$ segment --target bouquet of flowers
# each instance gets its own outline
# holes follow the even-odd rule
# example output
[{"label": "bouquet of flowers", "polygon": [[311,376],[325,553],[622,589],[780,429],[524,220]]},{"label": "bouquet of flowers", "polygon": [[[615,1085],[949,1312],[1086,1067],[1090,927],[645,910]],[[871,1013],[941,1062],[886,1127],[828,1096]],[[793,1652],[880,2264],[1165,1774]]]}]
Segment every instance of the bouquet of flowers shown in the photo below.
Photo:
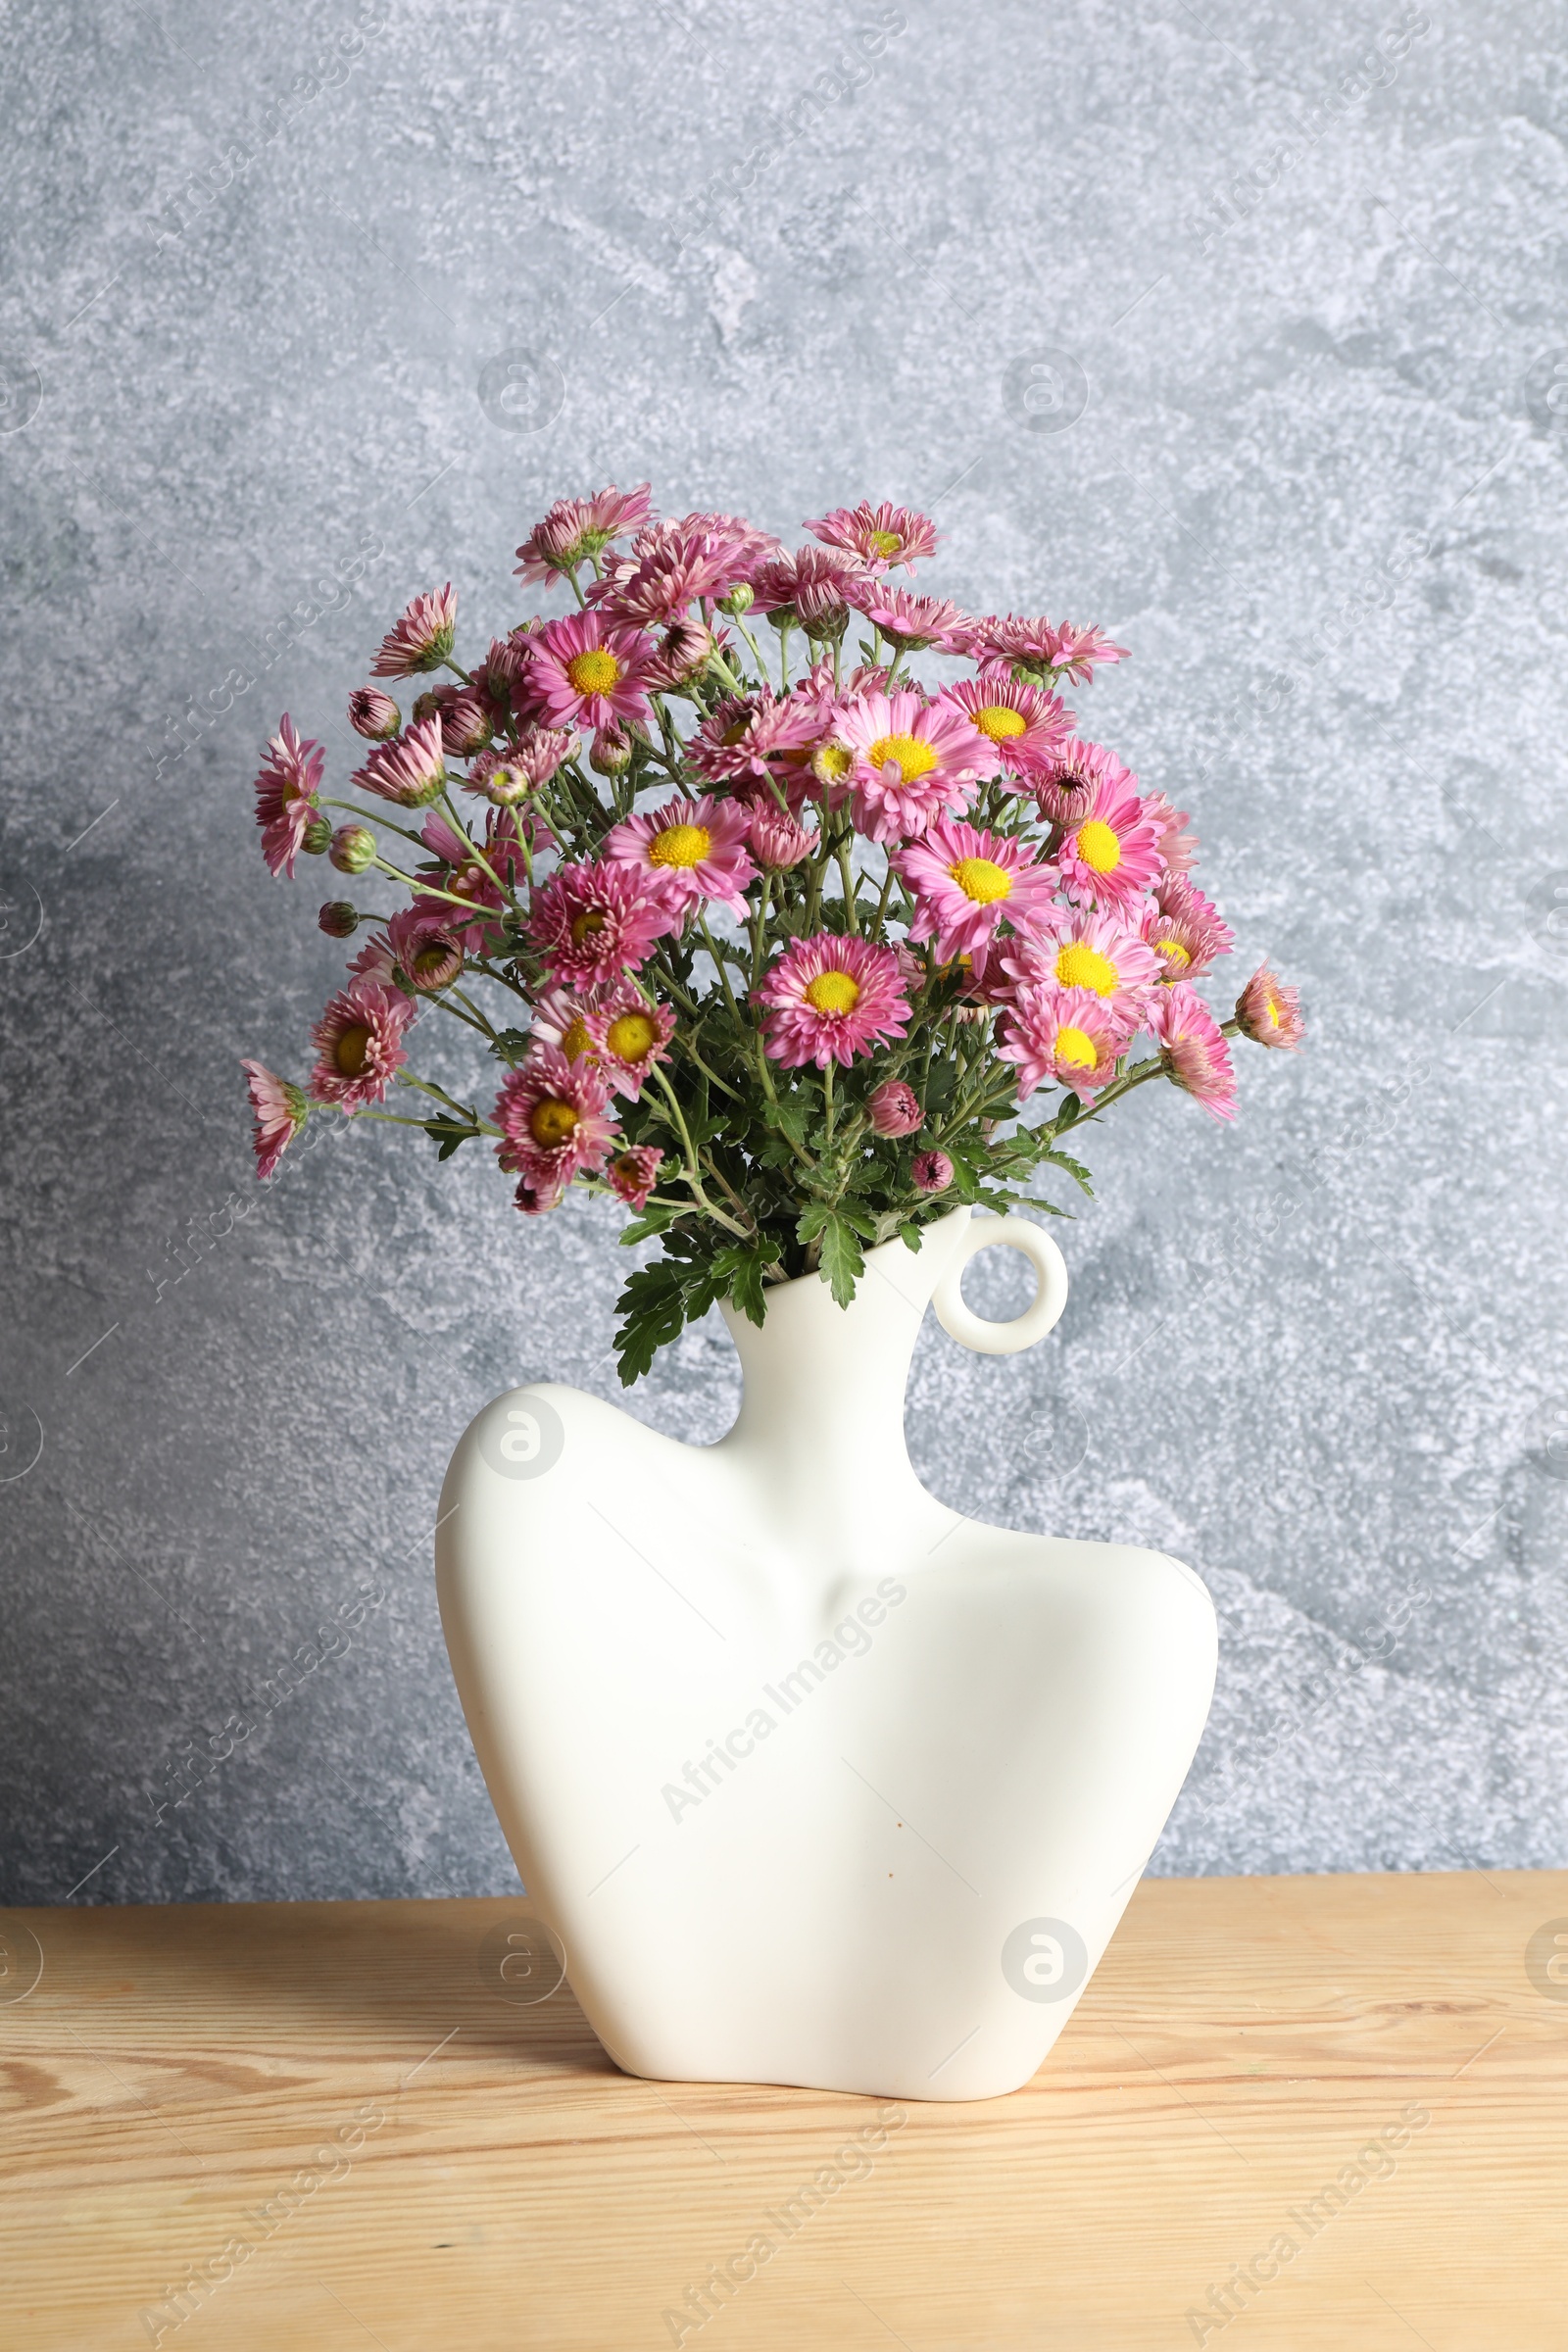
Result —
[{"label": "bouquet of flowers", "polygon": [[[1081,1133],[1134,1088],[1164,1078],[1221,1120],[1234,1115],[1233,1034],[1288,1049],[1302,1035],[1297,993],[1261,966],[1220,1024],[1195,986],[1234,940],[1192,873],[1197,842],[1163,793],[1144,794],[1111,750],[1081,737],[1060,693],[1125,656],[1099,628],[965,612],[898,580],[936,548],[928,518],[884,503],[827,513],[797,551],[728,514],[655,519],[646,486],[559,501],[517,549],[519,578],[570,593],[569,610],[521,621],[468,668],[457,662],[453,588],[415,596],[378,650],[372,678],[428,681],[407,710],[379,684],[354,691],[347,715],[367,747],[352,803],[323,795],[324,753],[283,716],[255,784],[268,865],[290,878],[302,853],[407,895],[391,914],[329,900],[318,920],[332,938],[369,932],[311,1035],[318,1058],[302,1086],[246,1062],[263,1178],[318,1106],[422,1128],[444,1159],[469,1141],[489,1143],[525,1215],[553,1210],[570,1186],[614,1196],[634,1212],[621,1240],[662,1239],[662,1254],[628,1277],[616,1341],[623,1382],[722,1297],[760,1324],[770,1284],[817,1271],[847,1306],[870,1247],[898,1237],[917,1250],[923,1225],[963,1201],[1004,1208],[1055,1170],[1088,1193]],[[410,1066],[409,1034],[428,1009],[460,1022],[495,1065],[496,1100],[465,1102]]]}]

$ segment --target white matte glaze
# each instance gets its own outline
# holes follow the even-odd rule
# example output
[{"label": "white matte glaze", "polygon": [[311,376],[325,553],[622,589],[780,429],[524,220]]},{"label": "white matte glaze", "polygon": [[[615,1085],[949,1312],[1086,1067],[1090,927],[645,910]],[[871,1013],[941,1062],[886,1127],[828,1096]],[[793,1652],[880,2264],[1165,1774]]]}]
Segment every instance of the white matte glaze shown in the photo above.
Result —
[{"label": "white matte glaze", "polygon": [[[687,1447],[580,1391],[541,1384],[494,1400],[464,1434],[445,1479],[436,1550],[442,1623],[477,1756],[533,1908],[564,1945],[572,1988],[605,2046],[626,2071],[658,2079],[772,2082],[903,2098],[976,2099],[1017,2088],[1039,2069],[1114,1929],[1190,1766],[1212,1697],[1216,1624],[1206,1590],[1189,1568],[1154,1551],[1016,1534],[965,1520],[919,1485],[904,1444],[904,1389],[916,1333],[933,1293],[948,1330],[995,1353],[1031,1343],[1060,1315],[1067,1279],[1054,1242],[1026,1218],[974,1218],[961,1208],[929,1229],[918,1255],[897,1241],[876,1250],[848,1311],[814,1276],[774,1289],[760,1330],[724,1309],[745,1372],[741,1413],[717,1446]],[[958,1296],[966,1256],[994,1242],[1025,1250],[1041,1277],[1036,1302],[1010,1326],[981,1323]]]}]

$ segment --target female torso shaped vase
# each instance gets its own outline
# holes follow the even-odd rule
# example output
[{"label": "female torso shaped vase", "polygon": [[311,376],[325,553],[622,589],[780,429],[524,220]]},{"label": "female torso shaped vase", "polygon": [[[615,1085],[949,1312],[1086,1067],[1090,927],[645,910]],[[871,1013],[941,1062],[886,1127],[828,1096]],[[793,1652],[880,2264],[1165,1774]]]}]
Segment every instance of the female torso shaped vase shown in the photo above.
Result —
[{"label": "female torso shaped vase", "polygon": [[[1067,1282],[1055,1245],[1030,1220],[957,1210],[927,1230],[918,1254],[898,1241],[875,1250],[848,1310],[815,1275],[773,1288],[760,1329],[724,1309],[744,1369],[744,1400],[733,1430],[716,1446],[685,1446],[588,1394],[545,1384],[498,1397],[464,1434],[443,1488],[436,1562],[444,1631],[476,1753],[532,1906],[563,1949],[572,1989],[603,2043],[624,2071],[657,2079],[768,2082],[904,2098],[975,2099],[1016,2088],[1041,2065],[1111,1936],[1189,1768],[1213,1692],[1216,1622],[1205,1587],[1182,1564],[1145,1549],[999,1531],[943,1506],[918,1483],[904,1443],[905,1379],[928,1301],[953,1336],[992,1353],[1032,1344],[1060,1314]],[[1038,1270],[1036,1302],[1009,1325],[974,1317],[957,1288],[966,1257],[997,1242],[1024,1250]]]}]

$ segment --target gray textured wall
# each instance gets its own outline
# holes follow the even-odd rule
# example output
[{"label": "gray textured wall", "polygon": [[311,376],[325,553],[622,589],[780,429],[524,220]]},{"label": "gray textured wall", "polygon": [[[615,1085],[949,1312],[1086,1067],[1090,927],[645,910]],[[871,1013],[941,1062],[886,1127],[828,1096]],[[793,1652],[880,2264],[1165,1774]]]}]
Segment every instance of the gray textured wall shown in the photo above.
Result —
[{"label": "gray textured wall", "polygon": [[[1555,10],[1157,5],[649,5],[102,6],[9,13],[0,473],[5,512],[4,1016],[3,1894],[35,1900],[448,1893],[514,1884],[466,1740],[437,1630],[426,1537],[450,1442],[482,1400],[520,1377],[612,1386],[613,1219],[579,1206],[524,1226],[490,1168],[360,1129],[253,1195],[236,1056],[300,1065],[300,1035],[340,962],[312,925],[318,866],[291,894],[261,867],[246,787],[282,707],[345,754],[344,694],[406,594],[453,576],[479,638],[517,615],[511,550],[554,494],[649,476],[666,508],[733,504],[778,528],[867,491],[934,508],[947,539],[935,576],[956,598],[1105,622],[1136,656],[1079,706],[1144,776],[1195,810],[1244,975],[1264,949],[1306,984],[1311,1053],[1247,1059],[1235,1133],[1177,1099],[1134,1098],[1094,1153],[1102,1198],[1066,1234],[1075,1294],[1060,1333],[1031,1357],[986,1363],[927,1331],[910,1398],[911,1444],[937,1491],[983,1516],[1173,1548],[1209,1580],[1225,1628],[1215,1714],[1155,1867],[1182,1872],[1563,1863],[1568,1459],[1561,1190],[1568,856],[1560,799],[1568,379],[1564,60]],[[732,1352],[715,1323],[669,1354],[633,1407],[671,1432],[716,1436],[734,1407]],[[267,1681],[367,1584],[380,1596],[296,1695],[268,1709]],[[177,1806],[178,1766],[238,1715],[257,1729]],[[893,25],[865,85],[847,90],[856,33]]]}]

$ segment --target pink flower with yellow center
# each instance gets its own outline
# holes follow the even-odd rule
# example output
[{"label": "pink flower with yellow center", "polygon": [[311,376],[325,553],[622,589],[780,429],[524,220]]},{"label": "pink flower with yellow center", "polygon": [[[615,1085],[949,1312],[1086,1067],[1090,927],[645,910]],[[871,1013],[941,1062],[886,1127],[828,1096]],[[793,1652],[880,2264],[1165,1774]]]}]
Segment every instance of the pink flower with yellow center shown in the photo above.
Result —
[{"label": "pink flower with yellow center", "polygon": [[1073,900],[1104,907],[1131,908],[1161,870],[1157,834],[1134,790],[1106,776],[1100,783],[1086,812],[1075,824],[1057,852],[1063,886]]},{"label": "pink flower with yellow center", "polygon": [[764,1047],[768,1055],[787,1067],[811,1063],[823,1070],[831,1060],[847,1067],[856,1055],[870,1052],[879,1041],[903,1038],[909,1009],[895,951],[858,937],[823,933],[791,943],[769,968],[751,1000],[764,1009]]},{"label": "pink flower with yellow center", "polygon": [[1234,936],[1204,893],[1183,875],[1161,875],[1141,919],[1141,934],[1158,959],[1163,979],[1174,982],[1198,978],[1234,946]]},{"label": "pink flower with yellow center", "polygon": [[1059,880],[1054,867],[1038,862],[1031,842],[984,831],[960,820],[938,818],[918,840],[892,854],[891,863],[916,902],[907,936],[912,944],[934,939],[937,958],[944,963],[966,954],[978,969],[983,966],[987,945],[1004,920],[1020,933],[1039,930],[1048,918]]},{"label": "pink flower with yellow center", "polygon": [[1160,1056],[1169,1078],[1196,1098],[1212,1116],[1228,1121],[1234,1117],[1236,1083],[1227,1042],[1200,997],[1183,982],[1160,991],[1150,1012],[1149,1026],[1160,1049]]},{"label": "pink flower with yellow center", "polygon": [[938,699],[963,712],[990,758],[990,774],[1003,769],[1029,788],[1040,771],[1059,753],[1070,738],[1072,719],[1058,698],[999,668],[946,688]]},{"label": "pink flower with yellow center", "polygon": [[464,967],[464,951],[443,914],[416,905],[397,910],[387,922],[387,940],[393,963],[416,994],[437,994],[457,981]]},{"label": "pink flower with yellow center", "polygon": [[568,725],[596,730],[619,718],[637,724],[651,717],[645,680],[656,651],[652,639],[644,632],[609,621],[597,612],[583,611],[546,624],[532,638],[527,683],[545,723],[554,729]]},{"label": "pink flower with yellow center", "polygon": [[650,484],[645,483],[624,494],[612,484],[585,499],[559,499],[517,550],[516,576],[526,582],[541,581],[549,583],[572,573],[616,539],[646,524],[650,512]]},{"label": "pink flower with yellow center", "polygon": [[371,977],[359,977],[332,999],[310,1034],[319,1055],[307,1084],[311,1099],[352,1110],[383,1101],[395,1071],[408,1059],[400,1041],[415,1009],[408,997]]},{"label": "pink flower with yellow center", "polygon": [[1042,927],[1042,937],[1004,950],[1004,968],[1020,983],[1085,990],[1095,995],[1129,1032],[1141,1023],[1152,992],[1161,978],[1160,960],[1136,928],[1120,915],[1089,909],[1052,907]]},{"label": "pink flower with yellow center", "polygon": [[1297,988],[1281,982],[1266,963],[1252,975],[1236,1004],[1235,1017],[1243,1035],[1266,1047],[1293,1050],[1298,1046],[1305,1031]]},{"label": "pink flower with yellow center", "polygon": [[371,676],[392,677],[411,675],[438,668],[451,657],[455,641],[456,597],[450,582],[442,590],[415,596],[384,639],[371,665]]},{"label": "pink flower with yellow center", "polygon": [[614,1093],[635,1101],[655,1063],[669,1060],[667,1048],[675,1028],[675,1016],[667,1006],[650,1004],[635,983],[627,980],[602,994],[592,1010],[583,1015],[594,1061]]},{"label": "pink flower with yellow center", "polygon": [[557,1050],[568,1060],[595,1058],[594,1043],[588,1027],[588,1018],[605,991],[591,988],[580,995],[566,988],[547,988],[535,1000],[529,1031],[530,1050],[547,1045]]},{"label": "pink flower with yellow center", "polygon": [[563,865],[533,894],[528,922],[529,936],[555,982],[581,988],[617,979],[624,970],[642,965],[658,940],[679,924],[680,913],[665,897],[646,892],[632,866],[603,863]]},{"label": "pink flower with yellow center", "polygon": [[634,871],[644,889],[662,897],[681,916],[701,900],[718,901],[742,919],[746,913],[745,890],[758,873],[746,842],[752,814],[746,804],[705,796],[695,801],[677,800],[613,826],[606,838],[602,855],[609,863]]},{"label": "pink flower with yellow center", "polygon": [[619,1133],[609,1111],[609,1093],[604,1079],[583,1059],[569,1061],[554,1048],[539,1046],[506,1078],[492,1116],[503,1132],[496,1153],[504,1170],[518,1175],[543,1205],[553,1205],[578,1172],[599,1170],[612,1149]]},{"label": "pink flower with yellow center", "polygon": [[258,1178],[270,1179],[289,1143],[306,1123],[310,1106],[305,1091],[255,1061],[245,1060],[240,1064],[245,1073],[254,1121],[253,1147],[256,1154]]},{"label": "pink flower with yellow center", "polygon": [[574,737],[569,730],[548,730],[537,725],[525,727],[513,743],[486,750],[474,760],[463,788],[483,796],[499,807],[513,807],[552,778],[573,749]]},{"label": "pink flower with yellow center", "polygon": [[323,772],[324,755],[318,743],[301,739],[288,714],[282,714],[278,733],[270,739],[255,783],[257,822],[262,832],[264,857],[272,875],[293,878],[295,861],[302,849],[307,829],[319,813],[316,798]]},{"label": "pink flower with yellow center", "polygon": [[874,507],[867,501],[854,509],[835,509],[821,518],[807,521],[804,527],[827,545],[849,552],[870,570],[880,571],[900,564],[911,567],[915,561],[933,555],[937,543],[935,526],[926,515],[885,502]]},{"label": "pink flower with yellow center", "polygon": [[630,1148],[616,1155],[610,1164],[606,1174],[611,1188],[628,1206],[639,1210],[645,1205],[655,1187],[664,1155],[658,1147],[641,1146]]},{"label": "pink flower with yellow center", "polygon": [[1018,1094],[1021,1101],[1050,1080],[1084,1100],[1091,1100],[1114,1079],[1117,1062],[1129,1044],[1129,1030],[1095,991],[1030,983],[1019,987],[999,1021],[998,1055],[1019,1067]]},{"label": "pink flower with yellow center", "polygon": [[852,789],[856,827],[880,844],[921,834],[942,813],[963,814],[979,780],[994,764],[989,746],[962,712],[947,701],[926,702],[917,692],[900,690],[890,695],[873,689],[840,711],[834,729],[835,744],[851,754],[845,778]]}]

